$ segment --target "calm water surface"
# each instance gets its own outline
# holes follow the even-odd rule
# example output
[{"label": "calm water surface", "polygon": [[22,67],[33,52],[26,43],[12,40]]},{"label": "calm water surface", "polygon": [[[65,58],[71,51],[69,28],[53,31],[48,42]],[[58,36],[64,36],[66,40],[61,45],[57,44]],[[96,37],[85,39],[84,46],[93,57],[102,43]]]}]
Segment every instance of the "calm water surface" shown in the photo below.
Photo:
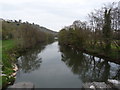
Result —
[{"label": "calm water surface", "polygon": [[105,81],[109,78],[115,79],[119,79],[120,81],[120,65],[113,63],[104,61],[104,60],[84,53],[78,52],[75,51],[58,45],[58,43],[57,41],[53,43],[45,46],[41,46],[34,50],[32,50],[29,52],[18,58],[19,71],[18,71],[15,83],[20,82],[30,82],[34,83],[36,88],[81,88],[83,83],[85,82],[96,81]]}]

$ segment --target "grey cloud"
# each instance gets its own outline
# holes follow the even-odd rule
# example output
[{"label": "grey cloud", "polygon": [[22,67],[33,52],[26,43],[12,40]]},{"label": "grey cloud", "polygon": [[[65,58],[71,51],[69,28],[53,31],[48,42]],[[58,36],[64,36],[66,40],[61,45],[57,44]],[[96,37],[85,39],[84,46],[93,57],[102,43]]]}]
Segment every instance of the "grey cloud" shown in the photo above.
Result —
[{"label": "grey cloud", "polygon": [[[89,13],[96,8],[100,8],[101,7],[103,3],[108,2],[113,2],[113,0],[56,0],[51,0],[51,3],[50,0],[24,0],[17,2],[19,0],[11,0],[15,2],[7,2],[7,0],[3,0],[5,1],[3,2],[0,1],[0,6],[2,6],[2,10],[0,12],[2,12],[2,17],[0,14],[0,18],[1,17],[9,19],[22,19],[24,21],[30,21],[31,23],[33,22],[43,26],[45,26],[51,29],[55,30],[59,30],[65,26],[65,25],[69,25],[72,24],[73,21],[78,19],[81,20],[86,20],[86,17],[88,13]],[[118,0],[114,0],[115,1],[120,1]]]}]

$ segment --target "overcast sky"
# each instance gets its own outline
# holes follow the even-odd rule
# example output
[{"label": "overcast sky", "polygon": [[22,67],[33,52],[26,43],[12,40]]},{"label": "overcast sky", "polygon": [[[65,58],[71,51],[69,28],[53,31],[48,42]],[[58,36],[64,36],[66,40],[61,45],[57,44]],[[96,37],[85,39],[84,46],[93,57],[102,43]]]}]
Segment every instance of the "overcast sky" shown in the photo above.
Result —
[{"label": "overcast sky", "polygon": [[88,13],[89,13],[95,9],[98,9],[102,7],[104,3],[113,2],[115,1],[116,2],[120,0],[0,0],[0,18],[13,20],[17,20],[21,19],[23,21],[29,21],[27,22],[38,24],[42,26],[46,27],[55,31],[58,31],[65,26],[72,24],[72,22],[76,20],[80,20],[83,21],[87,19],[87,17]]}]

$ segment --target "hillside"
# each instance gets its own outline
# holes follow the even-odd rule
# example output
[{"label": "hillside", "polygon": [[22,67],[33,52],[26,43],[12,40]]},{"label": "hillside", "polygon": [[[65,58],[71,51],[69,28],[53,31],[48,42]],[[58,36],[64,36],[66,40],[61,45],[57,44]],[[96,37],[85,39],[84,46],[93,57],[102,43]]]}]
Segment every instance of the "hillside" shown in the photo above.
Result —
[{"label": "hillside", "polygon": [[45,27],[38,25],[39,24],[30,23],[26,21],[27,22],[22,22],[21,20],[17,21],[18,20],[8,20],[0,19],[2,22],[2,30],[3,28],[2,32],[3,36],[2,35],[3,39],[13,38],[12,37],[14,36],[13,33],[14,32],[17,30],[17,31],[20,30],[21,30],[22,26],[23,25],[27,24],[25,25],[29,24],[27,25],[32,27],[30,28],[33,28],[39,31],[39,29],[42,33],[43,32],[47,34],[50,34],[54,36],[56,36],[58,33]]},{"label": "hillside", "polygon": [[[36,24],[35,26],[41,31],[43,31],[43,32],[51,34],[56,36],[58,33],[58,32],[52,30],[42,26]],[[34,24],[33,23],[33,25],[34,25]]]}]

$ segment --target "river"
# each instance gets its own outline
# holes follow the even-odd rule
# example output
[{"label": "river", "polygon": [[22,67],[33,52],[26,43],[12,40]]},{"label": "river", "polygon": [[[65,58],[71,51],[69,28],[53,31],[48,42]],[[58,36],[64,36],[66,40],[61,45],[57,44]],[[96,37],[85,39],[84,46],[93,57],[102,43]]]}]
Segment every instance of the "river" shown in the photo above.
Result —
[{"label": "river", "polygon": [[35,87],[38,88],[81,88],[83,83],[93,81],[107,81],[107,79],[115,79],[120,80],[120,65],[111,62],[107,62],[107,61],[100,58],[95,57],[84,53],[74,51],[74,50],[60,46],[59,46],[57,41],[50,44],[44,46],[40,46],[40,47],[34,50],[32,50],[26,53],[20,57],[18,58],[18,62],[19,70],[16,77],[15,83],[20,82],[30,82],[34,83]]}]

